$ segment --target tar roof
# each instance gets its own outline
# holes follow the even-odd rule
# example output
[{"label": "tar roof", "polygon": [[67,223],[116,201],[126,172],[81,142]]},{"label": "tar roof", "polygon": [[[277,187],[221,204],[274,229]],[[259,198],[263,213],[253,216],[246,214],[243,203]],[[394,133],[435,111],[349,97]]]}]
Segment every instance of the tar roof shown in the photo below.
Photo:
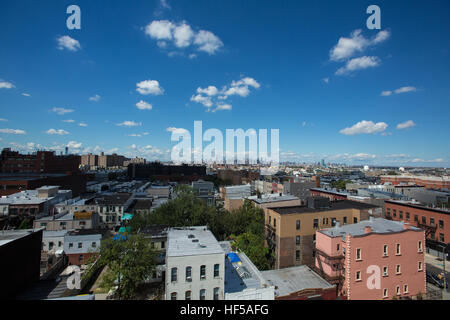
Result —
[{"label": "tar roof", "polygon": [[[372,227],[371,233],[376,233],[380,234],[391,233],[403,232],[405,231],[403,222],[394,221],[381,218],[377,218],[375,219],[371,218],[370,220],[364,220],[359,223],[346,225],[342,226],[336,226],[332,228],[322,230],[318,231],[332,237],[336,237],[340,236],[344,238],[347,233],[353,236],[360,236],[366,234],[365,227]],[[410,230],[417,231],[421,231],[421,229],[411,226],[410,225]]]},{"label": "tar roof", "polygon": [[310,213],[328,211],[340,210],[347,209],[357,209],[361,210],[378,208],[378,206],[361,202],[348,200],[339,200],[330,202],[330,207],[324,208],[319,208],[315,209],[307,206],[301,206],[279,207],[269,209],[281,214],[289,214]]},{"label": "tar roof", "polygon": [[279,297],[288,295],[306,289],[326,289],[335,287],[331,285],[306,265],[299,266],[274,270],[262,271],[261,273],[263,277],[270,285],[275,286],[275,295]]},{"label": "tar roof", "polygon": [[21,238],[29,235],[35,232],[36,232],[40,231],[45,229],[44,228],[41,228],[37,229],[32,229],[12,230],[0,230],[0,246],[1,246],[10,242]]},{"label": "tar roof", "polygon": [[212,233],[208,230],[206,226],[199,227],[173,228],[168,231],[168,238],[167,255],[168,257],[187,256],[198,255],[217,254],[224,253],[224,251]]}]

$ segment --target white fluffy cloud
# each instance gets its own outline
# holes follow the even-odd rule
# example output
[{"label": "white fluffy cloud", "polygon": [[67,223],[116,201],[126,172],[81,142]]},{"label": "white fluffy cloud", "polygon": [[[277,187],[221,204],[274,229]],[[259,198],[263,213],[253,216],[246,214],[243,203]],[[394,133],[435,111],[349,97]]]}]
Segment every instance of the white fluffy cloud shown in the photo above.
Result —
[{"label": "white fluffy cloud", "polygon": [[169,127],[167,128],[166,129],[167,132],[178,133],[185,133],[189,131],[183,128]]},{"label": "white fluffy cloud", "polygon": [[402,93],[413,92],[417,91],[417,88],[412,86],[405,86],[400,88],[399,88],[392,91],[390,90],[386,91],[382,91],[381,96],[389,96],[393,94],[398,94]]},{"label": "white fluffy cloud", "polygon": [[408,120],[408,121],[398,124],[396,128],[400,130],[405,129],[416,126],[416,125],[413,120]]},{"label": "white fluffy cloud", "polygon": [[101,98],[102,97],[97,94],[89,98],[89,101],[93,101],[96,102],[100,101]]},{"label": "white fluffy cloud", "polygon": [[119,126],[124,126],[128,127],[141,126],[142,124],[141,122],[137,123],[139,122],[131,121],[125,121],[121,123],[116,124]]},{"label": "white fluffy cloud", "polygon": [[66,135],[70,133],[62,129],[50,129],[46,131],[47,134],[56,135]]},{"label": "white fluffy cloud", "polygon": [[72,109],[61,108],[55,107],[51,110],[54,112],[58,114],[59,115],[65,115],[63,114],[74,112],[74,110]]},{"label": "white fluffy cloud", "polygon": [[335,61],[341,61],[352,57],[355,53],[359,52],[363,52],[367,47],[381,43],[388,39],[390,36],[390,32],[385,30],[379,32],[374,38],[370,39],[365,38],[362,34],[362,30],[358,29],[351,33],[350,38],[342,37],[338,40],[338,42],[330,51],[330,60]]},{"label": "white fluffy cloud", "polygon": [[26,134],[26,131],[19,129],[0,129],[0,133],[13,134],[17,134],[22,135]]},{"label": "white fluffy cloud", "polygon": [[351,127],[346,128],[341,130],[340,133],[346,135],[368,134],[380,133],[381,132],[385,131],[388,126],[385,122],[381,122],[375,123],[372,121],[368,121],[364,120],[357,123]]},{"label": "white fluffy cloud", "polygon": [[380,62],[379,58],[371,56],[362,56],[364,57],[354,58],[348,61],[347,62],[345,66],[340,68],[336,71],[336,75],[343,75],[351,73],[351,72],[359,70],[377,66],[381,63]]},{"label": "white fluffy cloud", "polygon": [[211,111],[210,107],[217,106],[212,112],[223,110],[231,110],[232,108],[231,104],[227,104],[226,101],[230,96],[236,95],[242,97],[246,97],[251,93],[250,88],[258,89],[261,85],[254,79],[250,77],[245,77],[239,80],[231,82],[230,86],[225,86],[219,91],[216,86],[209,86],[205,88],[200,87],[196,89],[197,94],[195,94],[191,97],[190,101],[198,103],[203,105],[208,109],[205,111]]},{"label": "white fluffy cloud", "polygon": [[150,110],[152,109],[152,105],[142,100],[137,103],[136,102],[136,107],[141,110]]},{"label": "white fluffy cloud", "polygon": [[86,123],[82,122],[81,121],[78,125],[81,127],[87,127],[88,125]]},{"label": "white fluffy cloud", "polygon": [[[194,31],[190,25],[184,21],[178,23],[165,20],[154,20],[145,27],[145,33],[157,42],[158,47],[163,49],[168,48],[169,44],[170,44],[179,49],[194,46],[196,50],[206,52],[211,55],[217,52],[223,45],[222,40],[213,33],[206,30]],[[193,59],[197,55],[190,53],[189,58]],[[168,53],[173,57],[177,52],[172,51]]]},{"label": "white fluffy cloud", "polygon": [[0,79],[0,89],[10,89],[15,87],[12,83],[5,81],[1,81]]},{"label": "white fluffy cloud", "polygon": [[27,93],[22,93],[23,96],[30,97],[31,95]]},{"label": "white fluffy cloud", "polygon": [[69,36],[65,35],[67,36],[63,36],[57,39],[58,45],[58,49],[61,50],[68,49],[66,50],[73,51],[77,51],[82,48],[78,40],[74,39]]},{"label": "white fluffy cloud", "polygon": [[160,95],[164,93],[164,89],[162,88],[157,80],[145,80],[136,84],[137,88],[136,91],[143,95],[150,95],[148,94],[155,95]]}]

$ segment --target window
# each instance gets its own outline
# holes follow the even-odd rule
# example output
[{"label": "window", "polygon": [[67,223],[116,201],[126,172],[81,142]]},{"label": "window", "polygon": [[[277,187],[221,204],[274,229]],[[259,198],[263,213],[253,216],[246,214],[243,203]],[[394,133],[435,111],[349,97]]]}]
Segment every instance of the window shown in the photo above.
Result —
[{"label": "window", "polygon": [[340,249],[340,244],[337,244],[337,251],[341,250]]},{"label": "window", "polygon": [[60,240],[58,243],[58,247],[61,247],[62,246],[62,242]]},{"label": "window", "polygon": [[336,224],[336,218],[332,218],[332,226],[334,227]]},{"label": "window", "polygon": [[383,276],[388,276],[388,268],[389,267],[385,266],[383,268]]},{"label": "window", "polygon": [[220,288],[216,287],[215,289],[214,287],[214,298],[212,299],[216,300],[219,300],[219,292]]},{"label": "window", "polygon": [[405,295],[406,294],[408,293],[408,286],[406,283],[404,286],[404,291],[403,289]]},{"label": "window", "polygon": [[444,234],[443,233],[439,233],[439,241],[443,243],[445,242],[444,239]]},{"label": "window", "polygon": [[161,249],[164,249],[165,247],[165,243],[163,240],[161,243]]},{"label": "window", "polygon": [[296,230],[300,230],[300,220],[297,220],[296,223]]},{"label": "window", "polygon": [[200,292],[200,300],[205,300],[206,298],[206,291],[205,289],[201,289]]},{"label": "window", "polygon": [[444,221],[443,220],[439,220],[439,228],[443,229],[444,227]]},{"label": "window", "polygon": [[296,261],[299,261],[300,259],[300,251],[298,250],[296,250]]},{"label": "window", "polygon": [[358,221],[357,217],[354,217],[353,219],[353,223],[358,223]]},{"label": "window", "polygon": [[422,224],[426,224],[426,217],[422,216]]},{"label": "window", "polygon": [[185,294],[185,300],[191,300],[191,291],[186,291]]},{"label": "window", "polygon": [[219,270],[220,266],[219,264],[215,264],[214,267],[214,277],[216,277],[214,278],[219,277]]},{"label": "window", "polygon": [[300,236],[296,236],[296,245],[300,245]]},{"label": "window", "polygon": [[313,224],[313,228],[318,228],[318,223],[319,223],[318,219],[314,219]]},{"label": "window", "polygon": [[399,218],[402,219],[403,219],[403,211],[399,211]]},{"label": "window", "polygon": [[204,265],[203,264],[200,268],[200,277],[201,281],[202,279],[206,279],[206,266]]},{"label": "window", "polygon": [[387,208],[387,216],[390,216],[391,215],[390,208]]},{"label": "window", "polygon": [[347,217],[343,217],[343,224],[347,224]]},{"label": "window", "polygon": [[171,271],[171,282],[176,282],[177,280],[177,268],[172,268]]},{"label": "window", "polygon": [[359,249],[356,249],[356,258],[357,262],[359,260],[361,260],[361,249],[357,248]]},{"label": "window", "polygon": [[434,218],[430,218],[430,226],[434,227],[435,226],[435,222]]},{"label": "window", "polygon": [[271,222],[271,216],[269,216],[268,219],[268,223],[270,226]]},{"label": "window", "polygon": [[384,288],[386,289],[383,289],[383,298],[389,297],[388,296],[388,289]]},{"label": "window", "polygon": [[422,241],[418,241],[418,252],[423,252],[422,243]]},{"label": "window", "polygon": [[177,300],[177,293],[176,292],[172,292],[171,295],[171,300]]},{"label": "window", "polygon": [[192,268],[191,266],[187,266],[185,271],[186,273],[186,280],[187,282],[191,282],[192,280]]},{"label": "window", "polygon": [[80,262],[83,261],[83,255],[79,255],[79,260]]},{"label": "window", "polygon": [[276,219],[273,220],[274,227],[276,227]]},{"label": "window", "polygon": [[361,281],[361,271],[357,271],[356,274],[356,281]]},{"label": "window", "polygon": [[396,274],[401,274],[401,266],[400,265],[396,265]]},{"label": "window", "polygon": [[400,286],[396,286],[396,294],[399,295],[401,294],[400,290]]},{"label": "window", "polygon": [[387,257],[388,255],[388,245],[384,245],[383,248],[383,256]]},{"label": "window", "polygon": [[406,212],[406,220],[409,221],[410,219],[410,213],[408,212]]},{"label": "window", "polygon": [[73,243],[69,243],[69,248],[73,248]]},{"label": "window", "polygon": [[422,263],[420,260],[418,263],[418,271],[423,271],[423,268]]},{"label": "window", "polygon": [[420,221],[418,219],[418,215],[414,215],[414,221],[416,222]]},{"label": "window", "polygon": [[396,211],[396,209],[393,209],[393,216],[396,217],[397,216]]},{"label": "window", "polygon": [[80,241],[78,244],[78,248],[82,248],[82,243]]},{"label": "window", "polygon": [[401,249],[400,244],[396,244],[396,255],[400,255],[401,254],[401,250],[399,249]]},{"label": "window", "polygon": [[95,248],[96,246],[96,242],[92,242],[91,244],[92,245],[90,246]]}]

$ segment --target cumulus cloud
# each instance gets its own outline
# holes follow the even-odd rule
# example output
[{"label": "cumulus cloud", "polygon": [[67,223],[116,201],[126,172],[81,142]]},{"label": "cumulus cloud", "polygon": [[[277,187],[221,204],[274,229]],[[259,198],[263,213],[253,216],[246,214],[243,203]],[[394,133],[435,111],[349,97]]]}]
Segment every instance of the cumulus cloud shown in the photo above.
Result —
[{"label": "cumulus cloud", "polygon": [[385,131],[388,126],[385,122],[381,122],[375,123],[372,121],[368,121],[364,120],[357,123],[351,127],[345,128],[340,131],[341,134],[347,135],[368,134],[372,134],[379,133]]},{"label": "cumulus cloud", "polygon": [[21,129],[0,129],[0,133],[13,134],[22,135],[26,134],[26,131],[25,131]]},{"label": "cumulus cloud", "polygon": [[389,96],[393,94],[398,94],[402,93],[413,92],[417,91],[417,88],[412,86],[405,86],[400,88],[399,88],[392,91],[390,90],[386,91],[382,91],[381,96]]},{"label": "cumulus cloud", "polygon": [[152,105],[142,100],[140,101],[136,104],[136,107],[141,110],[150,110],[152,109]]},{"label": "cumulus cloud", "polygon": [[54,112],[58,114],[59,115],[65,115],[63,114],[74,112],[74,110],[72,109],[61,108],[55,107],[51,110]]},{"label": "cumulus cloud", "polygon": [[354,58],[348,61],[347,62],[345,66],[338,69],[335,74],[338,75],[343,75],[348,74],[354,71],[365,69],[378,66],[380,62],[379,58],[372,56],[362,56],[364,57]]},{"label": "cumulus cloud", "polygon": [[178,133],[180,134],[188,132],[189,131],[183,128],[170,127],[166,128],[166,130],[167,132]]},{"label": "cumulus cloud", "polygon": [[93,101],[96,102],[100,101],[101,98],[102,97],[97,94],[89,98],[89,101]]},{"label": "cumulus cloud", "polygon": [[405,129],[416,126],[416,125],[413,120],[408,120],[408,121],[398,124],[396,128],[400,130]]},{"label": "cumulus cloud", "polygon": [[141,122],[137,123],[139,122],[129,121],[125,121],[121,123],[116,124],[119,126],[124,126],[128,127],[141,126],[142,124]]},{"label": "cumulus cloud", "polygon": [[66,36],[59,37],[57,40],[59,50],[63,50],[66,49],[70,51],[77,51],[81,49],[81,46],[78,40],[74,39],[69,36],[66,35]]},{"label": "cumulus cloud", "polygon": [[330,50],[330,61],[341,61],[352,57],[355,53],[359,52],[363,52],[367,47],[381,43],[388,39],[390,36],[390,32],[385,30],[379,32],[374,38],[370,39],[365,38],[362,34],[362,30],[359,29],[352,32],[349,38],[343,37],[339,39],[337,44]]},{"label": "cumulus cloud", "polygon": [[2,81],[0,79],[0,89],[10,89],[15,87],[14,84],[10,83],[12,82]]},{"label": "cumulus cloud", "polygon": [[136,91],[143,95],[150,95],[148,94],[155,95],[160,95],[164,93],[164,89],[162,88],[157,80],[145,80],[136,84],[137,88]]},{"label": "cumulus cloud", "polygon": [[56,135],[66,135],[70,133],[62,129],[50,129],[46,131],[47,134]]},{"label": "cumulus cloud", "polygon": [[203,105],[208,109],[205,111],[211,111],[210,107],[217,106],[212,112],[223,110],[232,110],[231,104],[225,102],[231,96],[236,95],[242,97],[247,97],[250,93],[252,88],[257,89],[261,86],[254,78],[248,77],[244,77],[239,80],[235,81],[233,80],[229,86],[225,86],[219,91],[216,86],[209,86],[205,88],[197,87],[196,93],[191,97],[190,101],[198,103]]},{"label": "cumulus cloud", "polygon": [[[223,42],[215,34],[210,31],[204,30],[194,31],[192,27],[187,22],[183,21],[178,23],[167,20],[155,20],[150,23],[144,28],[144,32],[153,39],[157,41],[158,47],[164,49],[169,47],[169,44],[178,49],[182,49],[190,47],[194,47],[198,51],[206,52],[211,55],[216,53],[223,45]],[[172,56],[176,55],[177,52],[172,51],[168,53]],[[197,56],[193,53],[189,54],[189,58],[193,58]]]}]

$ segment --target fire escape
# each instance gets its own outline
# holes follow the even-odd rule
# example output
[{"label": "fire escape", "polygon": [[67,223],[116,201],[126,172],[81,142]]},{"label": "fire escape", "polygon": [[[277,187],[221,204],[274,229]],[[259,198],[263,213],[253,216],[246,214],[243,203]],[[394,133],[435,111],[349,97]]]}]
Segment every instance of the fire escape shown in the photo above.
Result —
[{"label": "fire escape", "polygon": [[[434,235],[436,231],[437,227],[435,224],[428,225],[426,224],[417,222],[417,227],[423,229],[425,231],[425,235],[427,239],[432,233]],[[433,237],[432,240],[435,240]]]},{"label": "fire escape", "polygon": [[[314,266],[313,270],[317,273],[328,282],[333,285],[336,285],[336,291],[338,295],[343,286],[345,278],[343,274],[344,266],[344,256],[342,255],[331,256],[321,250],[316,248],[315,250],[318,266]],[[332,267],[332,271],[339,271],[339,275],[335,276],[331,276],[326,273],[323,269],[323,263],[324,263]],[[321,257],[323,257],[325,261],[322,261]]]}]

